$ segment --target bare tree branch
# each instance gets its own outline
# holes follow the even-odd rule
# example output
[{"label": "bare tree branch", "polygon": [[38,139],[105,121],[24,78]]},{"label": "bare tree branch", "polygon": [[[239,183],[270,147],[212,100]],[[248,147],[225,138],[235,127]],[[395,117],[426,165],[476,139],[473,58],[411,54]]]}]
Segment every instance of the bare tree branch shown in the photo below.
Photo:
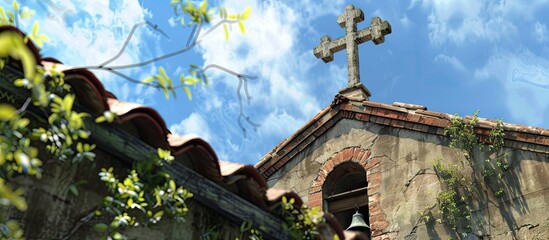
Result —
[{"label": "bare tree branch", "polygon": [[143,21],[145,22],[136,23],[132,28],[123,45],[117,54],[108,60],[98,66],[101,68],[105,66],[119,58],[122,54],[126,48],[129,42],[133,36],[137,28],[142,26],[147,25],[151,27],[155,30],[160,33],[165,37],[169,39],[169,36],[164,32],[160,29],[159,30],[158,25],[154,24],[154,26],[151,22],[147,21]]},{"label": "bare tree branch", "polygon": [[[190,50],[200,43],[205,37],[216,29],[224,24],[231,24],[238,23],[238,20],[234,20],[222,19],[201,35],[202,26],[202,22],[197,23],[193,28],[184,48],[174,51],[164,55],[152,58],[148,60],[136,63],[123,65],[109,66],[108,65],[120,57],[127,47],[137,28],[142,26],[147,25],[163,35],[164,37],[169,38],[157,25],[154,25],[148,21],[135,24],[132,28],[123,45],[117,54],[108,60],[101,64],[96,66],[87,66],[82,68],[102,70],[108,71],[124,79],[133,83],[140,84],[150,87],[160,89],[165,89],[166,87],[156,83],[149,83],[140,81],[118,71],[118,70],[130,68],[140,67],[159,61],[184,53]],[[251,79],[256,79],[256,77],[238,73],[216,64],[211,64],[203,67],[200,71],[204,72],[213,68],[223,71],[232,75],[239,79],[239,84],[237,88],[237,95],[239,102],[239,115],[237,122],[245,137],[246,137],[246,128],[243,126],[242,119],[244,119],[246,123],[250,125],[255,129],[260,126],[260,125],[250,120],[250,118],[244,112],[241,88],[244,87],[244,92],[248,105],[251,100],[248,90],[247,81]],[[180,84],[168,88],[168,90],[176,89],[185,86],[185,84]]]}]

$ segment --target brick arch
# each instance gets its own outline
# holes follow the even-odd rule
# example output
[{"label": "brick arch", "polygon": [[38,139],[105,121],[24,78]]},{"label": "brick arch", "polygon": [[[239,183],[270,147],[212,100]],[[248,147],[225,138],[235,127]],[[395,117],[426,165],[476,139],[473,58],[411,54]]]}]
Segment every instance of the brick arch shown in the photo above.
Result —
[{"label": "brick arch", "polygon": [[311,207],[318,207],[322,208],[323,200],[322,188],[326,180],[326,178],[334,169],[336,167],[343,163],[351,161],[357,163],[363,167],[366,172],[366,176],[368,184],[369,211],[370,217],[369,221],[371,226],[372,239],[376,239],[383,234],[383,229],[387,227],[388,223],[386,219],[386,215],[382,212],[379,203],[379,191],[381,179],[380,165],[380,157],[370,157],[372,151],[358,147],[348,147],[332,155],[323,165],[319,171],[309,191],[308,205]]}]

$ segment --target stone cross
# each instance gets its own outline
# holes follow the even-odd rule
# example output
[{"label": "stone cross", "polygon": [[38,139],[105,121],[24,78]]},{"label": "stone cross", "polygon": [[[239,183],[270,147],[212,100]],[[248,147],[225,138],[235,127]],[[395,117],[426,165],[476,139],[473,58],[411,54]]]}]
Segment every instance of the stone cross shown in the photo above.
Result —
[{"label": "stone cross", "polygon": [[337,21],[340,26],[346,30],[346,35],[333,41],[331,39],[328,35],[322,37],[320,45],[316,46],[313,51],[314,55],[318,58],[320,58],[326,63],[333,60],[333,54],[344,49],[348,50],[347,51],[348,79],[349,88],[350,87],[360,84],[360,80],[358,50],[358,44],[359,44],[372,40],[376,45],[384,42],[384,36],[391,33],[391,26],[387,21],[383,21],[378,17],[371,18],[371,26],[368,27],[357,32],[357,23],[364,20],[364,15],[361,9],[357,9],[351,4],[345,7],[345,12],[337,17]]}]

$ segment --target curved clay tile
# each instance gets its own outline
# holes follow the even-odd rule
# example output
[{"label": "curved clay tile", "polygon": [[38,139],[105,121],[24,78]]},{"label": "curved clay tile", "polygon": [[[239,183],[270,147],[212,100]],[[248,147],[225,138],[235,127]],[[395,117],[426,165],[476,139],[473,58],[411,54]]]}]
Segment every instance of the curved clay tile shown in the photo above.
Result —
[{"label": "curved clay tile", "polygon": [[89,111],[91,111],[92,115],[101,115],[105,111],[109,109],[107,102],[107,97],[106,92],[103,86],[97,78],[90,72],[84,69],[71,69],[63,71],[65,75],[64,79],[66,83],[70,85],[73,93],[75,93],[77,100],[81,104]]},{"label": "curved clay tile", "polygon": [[252,179],[257,182],[260,187],[267,189],[269,187],[268,186],[265,180],[259,173],[256,168],[251,165],[246,165],[232,162],[220,161],[219,162],[221,169],[221,173],[223,176],[236,175],[236,174],[245,176],[248,178]]},{"label": "curved clay tile", "polygon": [[[94,74],[85,69],[76,69],[62,65],[59,60],[52,58],[45,58],[41,60],[38,50],[30,40],[27,44],[31,50],[38,63],[44,65],[46,70],[56,64],[56,70],[65,72],[65,80],[70,86],[77,97],[77,101],[89,112],[99,115],[108,110],[118,115],[119,127],[134,134],[142,141],[153,147],[158,148],[170,149],[176,160],[189,167],[201,175],[226,188],[255,205],[276,214],[275,209],[279,210],[282,197],[284,196],[288,199],[294,199],[294,207],[299,210],[303,203],[302,199],[294,192],[283,190],[269,189],[265,180],[253,166],[234,163],[220,162],[212,148],[207,142],[198,137],[189,135],[185,136],[172,135],[166,126],[164,119],[154,109],[137,104],[120,101],[110,92],[106,91],[101,83]],[[339,235],[340,239],[344,239],[343,232],[334,217],[326,216],[326,223]],[[13,31],[23,36],[25,35],[15,27],[3,26],[0,31]]]},{"label": "curved clay tile", "polygon": [[167,140],[171,148],[172,155],[176,157],[176,160],[181,159],[183,164],[190,167],[203,176],[219,184],[223,184],[225,183],[221,173],[217,156],[209,144],[204,140],[196,136],[190,135],[181,136],[170,134],[167,135]]},{"label": "curved clay tile", "polygon": [[154,109],[137,104],[121,101],[116,99],[108,98],[107,102],[110,111],[118,115],[118,121],[121,123],[131,123],[136,127],[139,139],[148,144],[156,148],[168,149],[170,147],[166,138],[169,132],[164,121]]},{"label": "curved clay tile", "polygon": [[238,195],[257,206],[261,207],[262,209],[267,210],[268,206],[266,195],[266,191],[268,188],[266,181],[253,166],[236,163],[221,161],[219,161],[220,169],[221,173],[225,180],[226,184],[232,185],[236,186],[237,195]]},{"label": "curved clay tile", "polygon": [[286,190],[269,188],[266,193],[266,196],[270,206],[271,210],[273,210],[279,206],[280,206],[282,199],[282,197],[286,197],[286,199],[291,200],[289,199],[294,199],[294,204],[293,204],[296,209],[300,209],[303,204],[303,202],[301,198],[295,192]]}]

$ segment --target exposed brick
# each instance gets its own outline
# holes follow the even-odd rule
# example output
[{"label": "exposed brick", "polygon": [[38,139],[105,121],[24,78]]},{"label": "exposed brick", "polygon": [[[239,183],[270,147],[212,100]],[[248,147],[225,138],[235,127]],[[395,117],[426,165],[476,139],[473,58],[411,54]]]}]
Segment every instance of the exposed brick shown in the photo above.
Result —
[{"label": "exposed brick", "polygon": [[392,125],[395,126],[393,127],[404,128],[405,122],[403,121],[398,120]]},{"label": "exposed brick", "polygon": [[362,149],[357,148],[354,152],[353,155],[352,159],[356,161],[354,162],[360,162],[366,151]]},{"label": "exposed brick", "polygon": [[380,194],[378,193],[377,193],[370,195],[369,193],[368,200],[369,203],[378,202],[380,198]]},{"label": "exposed brick", "polygon": [[371,228],[372,229],[383,230],[385,228],[390,224],[386,221],[377,221],[370,224]]},{"label": "exposed brick", "polygon": [[322,192],[318,192],[309,195],[309,200],[308,205],[311,207],[316,207],[321,205],[322,201]]},{"label": "exposed brick", "polygon": [[328,172],[331,172],[333,170],[334,166],[334,161],[330,160],[328,160],[324,165],[322,168],[324,170]]},{"label": "exposed brick", "polygon": [[369,150],[367,150],[364,155],[363,155],[361,160],[363,161],[361,162],[367,162],[371,154],[371,151]]},{"label": "exposed brick", "polygon": [[361,118],[361,120],[366,122],[370,121],[370,115],[368,115],[364,114]]},{"label": "exposed brick", "polygon": [[353,155],[353,148],[346,148],[348,149],[344,149],[340,154],[344,155],[342,157],[342,158],[344,161],[352,159]]},{"label": "exposed brick", "polygon": [[316,185],[318,186],[314,186],[310,188],[309,194],[311,194],[316,193],[321,191],[322,187],[323,186]]},{"label": "exposed brick", "polygon": [[373,239],[382,240],[382,236],[379,236],[384,233],[380,230],[376,229],[372,229],[372,234],[373,238],[375,236],[377,236]]},{"label": "exposed brick", "polygon": [[369,160],[365,167],[367,169],[369,169],[377,165],[378,163],[379,165],[380,159],[379,157],[375,157],[371,159],[370,158],[370,162]]},{"label": "exposed brick", "polygon": [[377,186],[368,186],[368,195],[371,196],[375,194],[378,194],[379,192],[379,185]]},{"label": "exposed brick", "polygon": [[413,114],[409,114],[406,119],[407,120],[411,122],[415,122],[415,123],[419,122],[420,116],[418,115]]},{"label": "exposed brick", "polygon": [[379,214],[372,215],[369,217],[370,223],[376,222],[378,221],[382,221],[386,220],[386,218],[384,214],[382,213],[377,213]]},{"label": "exposed brick", "polygon": [[337,154],[332,157],[332,161],[334,162],[334,165],[336,165],[342,162],[343,160],[343,155],[340,153]]},{"label": "exposed brick", "polygon": [[367,179],[369,183],[372,182],[380,182],[381,178],[381,173],[379,172],[371,174],[370,173],[367,177]]}]

